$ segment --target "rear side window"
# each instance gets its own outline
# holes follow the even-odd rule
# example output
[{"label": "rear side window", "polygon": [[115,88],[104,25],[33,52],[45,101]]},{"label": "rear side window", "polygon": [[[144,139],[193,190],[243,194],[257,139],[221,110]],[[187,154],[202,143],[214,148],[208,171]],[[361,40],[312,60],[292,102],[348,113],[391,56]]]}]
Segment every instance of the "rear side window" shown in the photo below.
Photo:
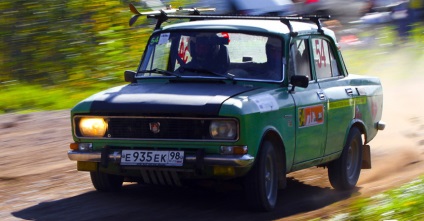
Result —
[{"label": "rear side window", "polygon": [[317,38],[313,38],[312,41],[313,58],[317,79],[323,79],[327,78],[336,77],[340,75],[339,69],[338,69],[336,60],[330,46],[330,43],[325,39]]}]

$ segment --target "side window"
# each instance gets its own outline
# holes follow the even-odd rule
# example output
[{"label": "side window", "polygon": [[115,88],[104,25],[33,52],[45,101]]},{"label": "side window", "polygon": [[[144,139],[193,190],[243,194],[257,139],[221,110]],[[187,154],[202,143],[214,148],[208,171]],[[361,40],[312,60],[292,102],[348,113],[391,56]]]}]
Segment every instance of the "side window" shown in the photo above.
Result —
[{"label": "side window", "polygon": [[289,78],[294,75],[302,75],[306,76],[311,80],[313,79],[311,75],[310,57],[310,53],[308,41],[307,39],[297,39],[295,40],[294,40],[290,47],[289,69]]},{"label": "side window", "polygon": [[327,40],[318,38],[314,38],[313,40],[312,38],[313,57],[315,69],[316,71],[316,75],[318,79],[322,79],[326,78],[335,77],[340,75],[340,73],[338,69],[337,64],[330,46],[330,44]]}]

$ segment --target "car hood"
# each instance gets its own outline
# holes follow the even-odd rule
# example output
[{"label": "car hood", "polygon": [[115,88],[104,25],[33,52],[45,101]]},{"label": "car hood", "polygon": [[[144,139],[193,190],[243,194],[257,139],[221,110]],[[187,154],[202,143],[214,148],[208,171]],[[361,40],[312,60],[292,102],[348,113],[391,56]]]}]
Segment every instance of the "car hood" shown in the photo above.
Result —
[{"label": "car hood", "polygon": [[155,114],[214,115],[218,115],[221,106],[224,101],[231,97],[255,89],[251,87],[245,87],[237,85],[218,83],[184,83],[178,82],[176,83],[143,83],[126,85],[102,92],[90,98],[91,102],[90,109],[90,113],[97,114]]}]

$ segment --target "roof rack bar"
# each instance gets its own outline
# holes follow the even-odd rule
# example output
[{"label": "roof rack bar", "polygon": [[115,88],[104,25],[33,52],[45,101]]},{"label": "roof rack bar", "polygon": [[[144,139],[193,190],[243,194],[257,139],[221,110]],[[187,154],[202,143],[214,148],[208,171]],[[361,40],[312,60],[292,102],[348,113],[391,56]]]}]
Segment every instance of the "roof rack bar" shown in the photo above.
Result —
[{"label": "roof rack bar", "polygon": [[[258,20],[278,20],[285,24],[289,29],[292,34],[297,35],[293,30],[292,26],[289,21],[310,21],[314,22],[317,26],[320,33],[324,32],[323,31],[322,26],[320,19],[329,19],[330,17],[329,15],[325,16],[320,15],[300,16],[248,16],[240,15],[236,16],[230,15],[200,15],[200,12],[199,15],[166,15],[166,19],[188,19],[192,20],[207,19],[235,19]],[[153,15],[147,15],[148,18],[154,18],[159,20],[164,19],[162,14],[155,14]],[[162,20],[161,25],[162,22],[167,20]],[[157,27],[158,28],[161,26]]]},{"label": "roof rack bar", "polygon": [[184,13],[192,15],[200,15],[200,12],[210,11],[214,11],[217,9],[213,8],[186,8],[180,7],[176,9],[172,8],[171,5],[166,6],[166,8],[158,10],[156,10],[145,12],[140,12],[136,9],[134,5],[130,3],[129,5],[130,11],[134,14],[131,18],[128,25],[132,26],[137,20],[140,16],[144,15],[148,16],[150,15],[154,15],[157,20],[158,18],[158,21],[155,28],[156,29],[160,28],[161,24],[168,19],[167,14],[175,14],[173,13],[179,14]]},{"label": "roof rack bar", "polygon": [[[321,19],[327,19],[331,17],[329,16],[317,16],[313,15],[309,16],[262,16],[236,15],[238,16],[230,15],[209,15],[211,14],[205,15],[172,15],[168,14],[167,16],[168,18],[177,19],[236,19],[257,20],[280,20],[301,21],[312,21],[316,23]],[[147,15],[148,18],[158,18],[159,14],[150,14],[152,15]]]},{"label": "roof rack bar", "polygon": [[322,19],[329,19],[332,17],[329,15],[306,15],[308,16],[303,16],[304,18],[308,18],[309,20],[314,22],[317,26],[318,28],[318,32],[323,33],[322,25],[321,20]]},{"label": "roof rack bar", "polygon": [[[311,21],[315,23],[318,28],[318,32],[323,33],[322,25],[320,19],[330,19],[330,15],[313,15],[291,16],[263,16],[241,15],[215,15],[209,14],[201,15],[200,12],[203,11],[213,11],[216,9],[212,8],[199,9],[195,8],[184,8],[174,9],[168,8],[164,10],[145,12],[141,13],[130,3],[130,10],[135,14],[130,20],[130,26],[135,23],[139,16],[145,15],[149,18],[154,18],[158,20],[154,29],[159,29],[163,22],[167,21],[169,19],[188,19],[192,21],[194,20],[211,19],[235,19],[258,20],[278,20],[283,23],[287,26],[292,36],[296,36],[298,34],[294,32],[290,21]],[[190,14],[188,15],[175,15],[169,13],[181,13],[181,12]]]},{"label": "roof rack bar", "polygon": [[285,19],[281,19],[280,21],[287,26],[290,32],[290,34],[292,37],[297,36],[298,33],[293,31],[293,28],[290,22],[290,20]]},{"label": "roof rack bar", "polygon": [[156,16],[157,22],[155,28],[155,29],[159,29],[163,22],[166,22],[164,21],[168,20],[168,15],[162,10],[160,10],[160,14]]}]

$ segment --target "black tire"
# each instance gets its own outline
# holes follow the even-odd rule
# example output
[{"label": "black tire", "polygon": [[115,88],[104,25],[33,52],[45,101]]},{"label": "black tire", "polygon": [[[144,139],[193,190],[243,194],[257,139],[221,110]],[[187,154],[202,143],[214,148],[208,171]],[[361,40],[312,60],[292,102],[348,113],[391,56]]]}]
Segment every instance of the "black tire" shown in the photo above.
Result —
[{"label": "black tire", "polygon": [[259,211],[270,211],[274,209],[277,201],[278,187],[278,173],[277,168],[276,153],[274,147],[272,143],[268,141],[264,141],[260,149],[258,154],[257,159],[253,167],[245,177],[245,192],[248,204],[252,209]]},{"label": "black tire", "polygon": [[333,187],[338,190],[349,190],[353,189],[356,185],[360,175],[362,160],[362,139],[361,134],[358,128],[351,128],[347,140],[340,158],[332,162],[328,166],[328,172],[329,180],[332,186]]},{"label": "black tire", "polygon": [[122,186],[124,180],[123,176],[114,175],[96,171],[97,172],[90,172],[90,175],[92,183],[96,190],[102,192],[115,192],[120,190]]}]

